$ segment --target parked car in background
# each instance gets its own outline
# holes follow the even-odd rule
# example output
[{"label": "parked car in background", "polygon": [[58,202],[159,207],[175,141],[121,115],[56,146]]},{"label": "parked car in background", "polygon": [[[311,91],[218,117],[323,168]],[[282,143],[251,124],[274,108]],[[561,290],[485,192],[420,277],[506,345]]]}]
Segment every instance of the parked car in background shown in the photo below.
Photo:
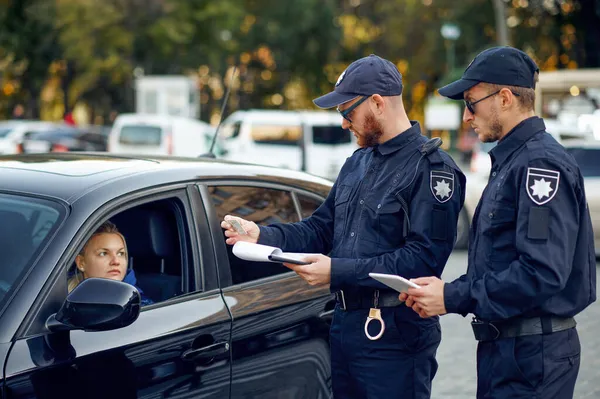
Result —
[{"label": "parked car in background", "polygon": [[[311,214],[324,200],[332,185],[329,181],[303,173],[259,166],[196,158],[150,157],[140,158],[87,153],[48,153],[0,156],[0,247],[2,251],[0,274],[0,380],[3,398],[330,398],[331,371],[328,335],[335,299],[326,287],[313,287],[280,263],[247,262],[234,256],[219,224],[227,212],[261,224],[295,222]],[[136,289],[118,281],[88,278],[68,295],[67,281],[74,271],[74,260],[97,227],[107,220],[114,222],[127,240],[128,267],[136,273],[137,285],[155,304],[140,307]]]},{"label": "parked car in background", "polygon": [[19,146],[18,153],[33,153],[56,152],[79,151],[106,151],[107,147],[106,141],[106,137],[100,133],[95,132],[81,128],[62,125],[63,126],[54,127],[48,130],[30,133],[26,135]]},{"label": "parked car in background", "polygon": [[39,131],[43,131],[55,128],[60,125],[50,122],[27,120],[9,120],[7,121],[0,121],[0,154],[13,154],[17,153],[19,149],[19,145],[26,136]]},{"label": "parked car in background", "polygon": [[108,148],[110,153],[123,154],[160,155],[189,156],[194,157],[207,153],[215,129],[205,122],[190,118],[165,115],[137,114],[120,114],[115,120],[110,134]]},{"label": "parked car in background", "polygon": [[226,159],[256,164],[260,164],[303,171],[332,180],[336,178],[344,162],[357,148],[354,137],[349,130],[341,128],[342,116],[334,111],[292,111],[270,110],[249,110],[247,111],[236,111],[224,120],[220,131],[227,153],[223,156]]}]

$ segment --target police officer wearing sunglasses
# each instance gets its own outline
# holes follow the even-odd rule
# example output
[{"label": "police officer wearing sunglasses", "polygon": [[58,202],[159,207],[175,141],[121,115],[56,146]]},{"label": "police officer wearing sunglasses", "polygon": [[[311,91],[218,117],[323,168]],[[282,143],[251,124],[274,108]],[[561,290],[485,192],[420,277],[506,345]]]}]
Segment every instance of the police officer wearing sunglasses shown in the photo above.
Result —
[{"label": "police officer wearing sunglasses", "polygon": [[467,274],[446,285],[436,277],[416,279],[421,288],[400,297],[423,317],[449,313],[474,314],[472,325],[478,348],[477,352],[478,398],[572,398],[580,363],[580,345],[574,317],[596,299],[596,268],[592,226],[585,196],[583,177],[575,161],[546,130],[542,119],[534,115],[535,86],[539,68],[526,53],[510,47],[495,47],[487,50],[478,55],[464,72],[462,79],[440,89],[439,93],[452,99],[464,99],[466,108],[462,119],[476,130],[482,142],[499,142],[490,152],[492,166],[488,184],[483,193],[474,215],[470,237]]},{"label": "police officer wearing sunglasses", "polygon": [[360,148],[346,161],[327,199],[310,217],[298,223],[255,227],[251,222],[243,221],[248,234],[240,237],[224,220],[228,245],[241,240],[282,247],[285,251],[328,254],[305,258],[312,264],[303,266],[287,265],[312,285],[329,285],[337,300],[330,332],[332,381],[334,398],[430,398],[431,382],[437,370],[435,355],[442,337],[438,318],[422,319],[410,309],[402,305],[396,292],[369,277],[370,272],[396,274],[411,278],[430,275],[440,276],[455,241],[458,215],[464,201],[465,177],[450,157],[439,149],[440,140],[429,140],[421,134],[419,123],[408,119],[402,103],[402,77],[394,63],[374,55],[354,61],[339,78],[332,92],[313,101],[321,108],[337,108],[342,116],[342,127],[350,130],[356,137]]}]

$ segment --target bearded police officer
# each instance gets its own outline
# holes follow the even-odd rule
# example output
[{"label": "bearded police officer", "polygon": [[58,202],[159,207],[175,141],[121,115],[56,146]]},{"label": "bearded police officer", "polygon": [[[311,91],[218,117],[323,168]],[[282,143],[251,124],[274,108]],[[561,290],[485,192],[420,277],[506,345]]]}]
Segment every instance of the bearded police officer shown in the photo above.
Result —
[{"label": "bearded police officer", "polygon": [[298,223],[261,226],[238,218],[248,234],[240,235],[233,230],[226,217],[222,223],[228,244],[245,241],[277,246],[287,251],[326,254],[306,258],[312,264],[303,266],[288,265],[311,285],[328,284],[338,299],[330,334],[333,393],[335,398],[430,398],[431,382],[438,368],[435,356],[441,337],[438,318],[423,319],[401,304],[396,293],[368,276],[370,272],[397,274],[410,278],[429,275],[440,276],[455,241],[457,220],[464,200],[465,177],[449,156],[439,149],[440,139],[429,140],[421,134],[419,124],[408,119],[402,101],[402,77],[394,63],[373,55],[354,61],[340,76],[333,91],[313,101],[321,108],[337,107],[342,116],[342,127],[351,131],[356,137],[360,148],[345,163],[327,199],[310,217]]},{"label": "bearded police officer", "polygon": [[573,317],[596,300],[596,267],[592,228],[584,190],[583,177],[574,159],[546,132],[543,120],[533,114],[538,67],[526,53],[510,47],[495,47],[487,50],[478,55],[467,68],[461,79],[439,90],[440,94],[453,99],[464,99],[466,106],[462,120],[471,125],[483,142],[499,142],[490,152],[492,166],[489,181],[475,212],[470,237],[467,275],[447,284],[434,277],[413,280],[423,286],[400,297],[424,317],[447,313],[474,314],[473,329],[477,341],[478,398],[572,398],[580,361],[580,344]]}]

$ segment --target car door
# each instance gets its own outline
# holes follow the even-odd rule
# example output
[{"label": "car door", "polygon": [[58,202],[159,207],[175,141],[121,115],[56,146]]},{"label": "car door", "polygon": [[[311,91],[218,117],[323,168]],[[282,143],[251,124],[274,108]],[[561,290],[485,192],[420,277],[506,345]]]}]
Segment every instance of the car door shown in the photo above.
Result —
[{"label": "car door", "polygon": [[[232,254],[230,246],[225,245],[223,232],[219,224],[225,214],[231,214],[262,224],[300,221],[301,215],[310,214],[324,199],[311,193],[292,193],[289,188],[277,184],[224,181],[200,187],[215,237],[215,246],[220,266],[220,278],[225,298],[233,318],[232,343],[232,398],[319,398],[330,397],[330,356],[328,336],[334,301],[327,287],[311,287],[295,274],[281,264],[242,261]],[[310,210],[302,211],[301,206],[314,207]]]},{"label": "car door", "polygon": [[[172,212],[177,236],[172,242],[179,242],[183,289],[178,295],[142,308],[139,318],[129,326],[117,330],[97,332],[75,331],[48,332],[48,329],[33,326],[15,341],[5,366],[6,398],[180,398],[187,397],[222,398],[230,396],[230,340],[231,318],[217,283],[213,248],[210,244],[205,214],[197,211],[189,204],[199,200],[197,190],[180,189],[139,201],[134,204],[145,211],[149,209],[167,216]],[[56,295],[65,295],[66,273],[61,276],[51,290],[46,303],[56,301]],[[122,214],[112,215],[123,224],[127,223]],[[144,230],[143,221],[137,220],[139,232]],[[115,213],[112,209],[104,209],[103,215]],[[94,224],[103,222],[104,216]],[[72,248],[64,251],[76,253]],[[152,240],[161,240],[157,235]]]}]

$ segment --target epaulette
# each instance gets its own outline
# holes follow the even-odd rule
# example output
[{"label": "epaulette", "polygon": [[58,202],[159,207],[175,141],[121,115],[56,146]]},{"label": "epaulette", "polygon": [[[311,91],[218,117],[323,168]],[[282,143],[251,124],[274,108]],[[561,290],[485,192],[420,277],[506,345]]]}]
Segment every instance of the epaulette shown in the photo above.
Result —
[{"label": "epaulette", "polygon": [[426,142],[419,148],[419,152],[425,157],[427,157],[431,165],[438,164],[444,164],[444,161],[440,154],[438,150],[442,143],[441,139],[437,137],[430,139]]}]

